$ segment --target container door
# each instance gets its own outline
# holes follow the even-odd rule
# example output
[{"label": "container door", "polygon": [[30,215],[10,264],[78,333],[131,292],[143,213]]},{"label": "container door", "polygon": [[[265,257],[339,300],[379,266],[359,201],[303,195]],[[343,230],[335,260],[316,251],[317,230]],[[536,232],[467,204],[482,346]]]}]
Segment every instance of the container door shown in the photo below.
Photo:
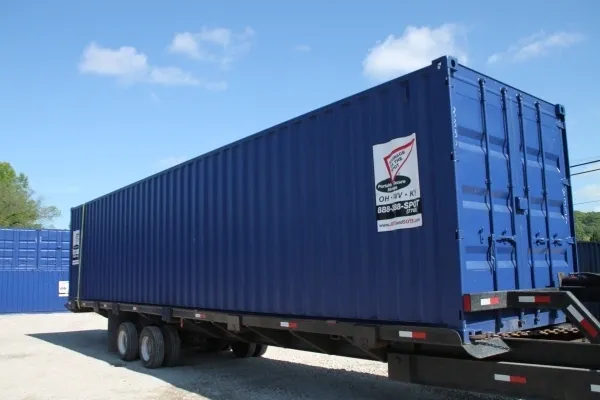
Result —
[{"label": "container door", "polygon": [[516,93],[507,103],[512,122],[511,127],[518,140],[519,168],[515,171],[520,174],[521,186],[517,187],[515,193],[517,222],[520,232],[518,243],[523,257],[523,267],[519,269],[518,289],[554,287],[558,285],[558,274],[574,272],[573,246],[574,240],[571,193],[568,177],[568,160],[563,117],[565,108],[548,104],[526,95]]},{"label": "container door", "polygon": [[556,285],[558,273],[573,271],[571,242],[572,230],[570,211],[570,191],[566,177],[566,144],[563,138],[563,123],[557,116],[554,106],[518,92],[514,89],[466,69],[454,76],[452,94],[457,188],[459,204],[459,235],[463,266],[462,281],[464,293],[517,289],[542,288]]}]

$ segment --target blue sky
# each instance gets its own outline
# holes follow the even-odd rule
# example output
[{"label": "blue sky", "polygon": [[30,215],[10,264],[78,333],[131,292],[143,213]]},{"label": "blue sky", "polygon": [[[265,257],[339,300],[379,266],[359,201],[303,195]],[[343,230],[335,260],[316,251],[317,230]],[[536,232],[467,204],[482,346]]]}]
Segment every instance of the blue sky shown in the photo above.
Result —
[{"label": "blue sky", "polygon": [[[64,213],[54,226],[67,227],[71,207],[227,143],[419,67],[444,54],[460,56],[471,67],[567,108],[571,162],[600,158],[600,131],[595,127],[600,117],[600,82],[596,73],[600,58],[600,29],[596,18],[600,13],[600,2],[545,0],[486,2],[465,0],[460,2],[425,1],[415,2],[385,1],[359,2],[337,1],[193,1],[159,2],[135,1],[57,2],[8,0],[0,4],[0,110],[0,159],[11,162],[18,171],[28,173],[33,188]],[[575,203],[600,200],[600,172],[574,177]],[[600,202],[575,207],[585,210],[600,210]]]}]

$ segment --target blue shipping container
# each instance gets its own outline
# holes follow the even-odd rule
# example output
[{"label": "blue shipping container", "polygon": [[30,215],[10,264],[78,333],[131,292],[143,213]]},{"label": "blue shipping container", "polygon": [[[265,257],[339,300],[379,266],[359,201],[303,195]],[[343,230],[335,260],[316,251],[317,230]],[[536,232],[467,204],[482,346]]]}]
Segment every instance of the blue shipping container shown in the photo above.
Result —
[{"label": "blue shipping container", "polygon": [[49,229],[41,230],[0,228],[0,314],[11,313],[27,313],[67,311],[64,305],[67,301],[69,285],[69,261],[70,235],[69,230],[59,230]]},{"label": "blue shipping container", "polygon": [[541,100],[458,64],[454,58],[444,56],[425,68],[311,112],[191,160],[72,209],[73,247],[71,274],[71,300],[125,302],[302,317],[444,325],[462,332],[525,329],[566,321],[563,314],[526,314],[520,327],[516,311],[474,313],[465,318],[462,312],[462,294],[496,290],[555,287],[557,273],[573,271],[575,262],[569,241],[573,234],[572,210],[564,121],[564,108]]}]

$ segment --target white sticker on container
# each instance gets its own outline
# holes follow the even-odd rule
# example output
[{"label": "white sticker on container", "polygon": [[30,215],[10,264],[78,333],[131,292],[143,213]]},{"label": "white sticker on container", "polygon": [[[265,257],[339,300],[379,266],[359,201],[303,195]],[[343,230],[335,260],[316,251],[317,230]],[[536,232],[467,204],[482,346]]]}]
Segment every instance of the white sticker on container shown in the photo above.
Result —
[{"label": "white sticker on container", "polygon": [[58,284],[58,296],[61,297],[67,297],[69,293],[69,281],[59,281]]},{"label": "white sticker on container", "polygon": [[72,236],[72,265],[77,266],[75,265],[79,265],[79,261],[80,241],[80,230],[74,230]]},{"label": "white sticker on container", "polygon": [[422,207],[421,203],[416,135],[414,133],[408,136],[394,139],[386,143],[378,144],[373,146],[377,228],[378,232],[383,232],[418,227],[422,226]]}]

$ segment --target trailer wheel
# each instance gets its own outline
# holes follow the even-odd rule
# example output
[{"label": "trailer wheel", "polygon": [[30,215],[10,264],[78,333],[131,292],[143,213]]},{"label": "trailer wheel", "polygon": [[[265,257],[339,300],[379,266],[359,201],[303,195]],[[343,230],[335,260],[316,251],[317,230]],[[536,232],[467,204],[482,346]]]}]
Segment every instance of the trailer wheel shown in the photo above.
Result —
[{"label": "trailer wheel", "polygon": [[165,343],[163,335],[160,329],[156,326],[147,326],[142,329],[139,341],[139,354],[144,366],[151,369],[157,368],[161,366],[164,360],[165,352]]},{"label": "trailer wheel", "polygon": [[236,358],[245,358],[252,357],[256,350],[256,344],[252,343],[239,342],[235,342],[231,344],[232,351]]},{"label": "trailer wheel", "polygon": [[260,344],[256,344],[256,349],[253,354],[253,357],[262,357],[266,352],[268,348],[268,345]]},{"label": "trailer wheel", "polygon": [[132,361],[138,358],[139,352],[139,338],[136,326],[131,322],[127,321],[122,323],[119,325],[116,337],[116,345],[120,358],[125,361]]},{"label": "trailer wheel", "polygon": [[176,327],[171,325],[164,325],[161,329],[164,340],[165,346],[163,366],[168,367],[176,366],[179,361],[181,352],[181,340],[178,331]]}]

